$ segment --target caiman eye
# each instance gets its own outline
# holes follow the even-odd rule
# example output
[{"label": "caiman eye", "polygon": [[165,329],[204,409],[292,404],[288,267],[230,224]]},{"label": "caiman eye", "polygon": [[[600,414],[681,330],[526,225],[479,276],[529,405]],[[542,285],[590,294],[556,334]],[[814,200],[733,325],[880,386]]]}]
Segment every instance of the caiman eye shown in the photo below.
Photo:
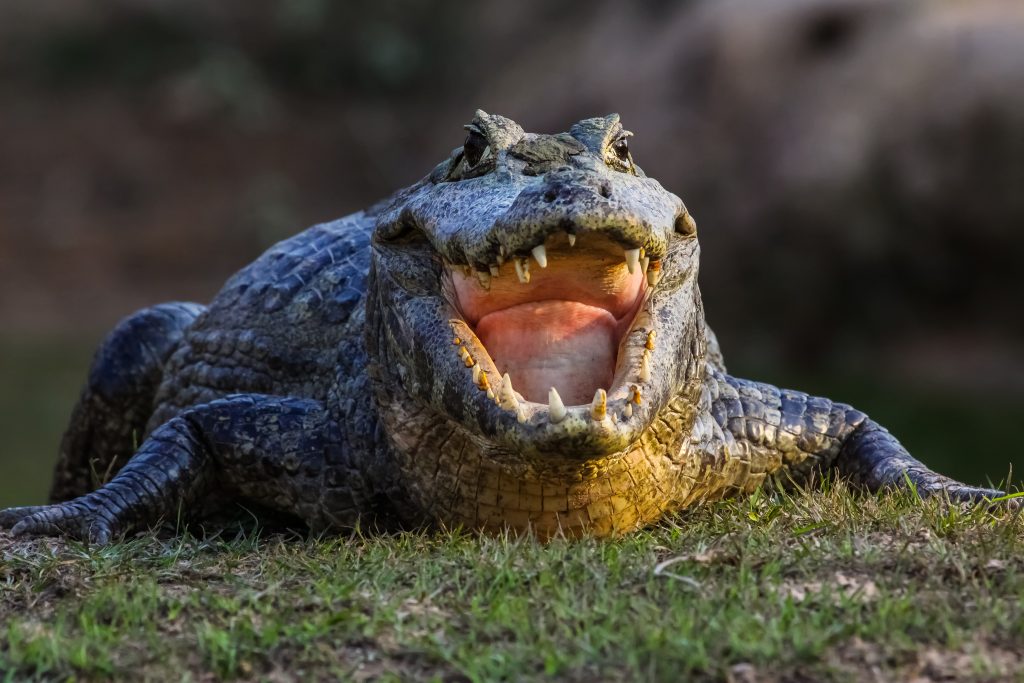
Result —
[{"label": "caiman eye", "polygon": [[486,137],[480,132],[471,128],[463,145],[463,152],[466,163],[471,168],[477,165],[480,161],[488,145]]},{"label": "caiman eye", "polygon": [[628,145],[628,138],[633,134],[628,131],[621,131],[617,138],[612,142],[609,148],[611,153],[608,157],[608,163],[619,170],[629,173],[635,174],[635,169]]},{"label": "caiman eye", "polygon": [[630,162],[630,154],[628,146],[628,138],[622,137],[614,142],[612,146],[612,150],[621,161],[627,164]]}]

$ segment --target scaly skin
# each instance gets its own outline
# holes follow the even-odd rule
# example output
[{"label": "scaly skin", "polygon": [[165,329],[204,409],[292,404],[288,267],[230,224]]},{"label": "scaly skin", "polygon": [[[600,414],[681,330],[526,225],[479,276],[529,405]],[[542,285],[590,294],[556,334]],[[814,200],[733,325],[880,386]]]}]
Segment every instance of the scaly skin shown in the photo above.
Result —
[{"label": "scaly skin", "polygon": [[[0,511],[0,524],[19,534],[60,534],[100,542],[165,519],[197,516],[230,501],[253,503],[297,517],[314,529],[433,524],[497,531],[531,529],[544,538],[558,533],[608,535],[629,532],[696,503],[752,491],[768,479],[801,484],[816,472],[833,471],[870,491],[913,484],[924,495],[942,493],[957,501],[999,496],[999,491],[970,487],[938,475],[910,456],[888,432],[852,407],[727,375],[715,337],[706,326],[696,280],[699,256],[695,224],[680,200],[634,166],[617,116],[585,120],[558,136],[528,134],[507,118],[476,112],[467,142],[421,181],[366,211],[310,229],[279,244],[231,279],[208,307],[171,303],[139,312],[119,325],[100,348],[62,444],[50,505]],[[595,243],[631,249],[647,278],[619,347],[612,384],[596,393],[593,405],[563,406],[528,402],[505,381],[472,325],[463,317],[457,279],[466,275],[479,278],[478,296],[485,302],[494,276],[527,279],[531,253],[540,268],[578,239],[584,258],[593,258]]]}]

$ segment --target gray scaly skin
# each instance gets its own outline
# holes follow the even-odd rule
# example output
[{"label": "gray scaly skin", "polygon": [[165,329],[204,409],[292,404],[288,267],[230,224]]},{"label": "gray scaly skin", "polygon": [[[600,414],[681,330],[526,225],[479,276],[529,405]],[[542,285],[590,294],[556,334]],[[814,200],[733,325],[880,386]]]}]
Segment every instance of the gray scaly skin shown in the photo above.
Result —
[{"label": "gray scaly skin", "polygon": [[[933,472],[909,455],[885,429],[848,405],[729,376],[704,316],[697,280],[699,251],[695,224],[681,201],[634,165],[617,115],[581,121],[561,135],[528,134],[507,118],[476,112],[465,143],[421,181],[366,211],[312,228],[279,244],[231,279],[208,306],[171,303],[142,311],[122,322],[102,344],[62,445],[50,505],[2,511],[0,525],[20,534],[61,534],[100,543],[161,520],[192,516],[228,501],[249,502],[298,517],[313,529],[430,524],[493,530],[530,528],[540,535],[625,533],[701,501],[752,491],[770,477],[796,483],[830,470],[871,491],[911,483],[923,495],[942,493],[957,501],[1000,496],[1000,491],[966,486]],[[613,382],[585,406],[527,401],[504,379],[462,311],[454,280],[475,276],[484,297],[497,282],[528,281],[548,259],[571,252],[576,238],[628,250],[647,275],[642,301],[619,346]]]}]

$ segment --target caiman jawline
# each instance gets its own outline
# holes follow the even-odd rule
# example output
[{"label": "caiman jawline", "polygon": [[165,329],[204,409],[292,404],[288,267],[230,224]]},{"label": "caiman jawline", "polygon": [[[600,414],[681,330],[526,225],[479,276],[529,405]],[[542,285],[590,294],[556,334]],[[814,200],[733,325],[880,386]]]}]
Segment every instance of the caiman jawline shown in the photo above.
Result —
[{"label": "caiman jawline", "polygon": [[459,310],[489,355],[500,376],[510,376],[517,399],[555,406],[553,416],[557,418],[560,405],[571,406],[595,404],[600,412],[600,390],[609,390],[617,371],[620,346],[642,304],[650,277],[649,262],[639,248],[627,249],[603,235],[583,233],[572,247],[566,233],[548,238],[543,246],[533,249],[533,262],[516,258],[490,271],[485,279],[457,267],[450,268]]}]

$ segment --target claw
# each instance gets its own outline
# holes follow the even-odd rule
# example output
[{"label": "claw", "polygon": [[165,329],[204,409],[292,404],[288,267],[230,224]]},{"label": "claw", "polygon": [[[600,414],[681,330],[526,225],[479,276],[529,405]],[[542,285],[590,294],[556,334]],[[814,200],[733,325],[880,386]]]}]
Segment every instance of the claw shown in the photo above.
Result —
[{"label": "claw", "polygon": [[0,510],[0,528],[11,529],[17,526],[21,522],[39,512],[45,510],[47,506],[29,506],[25,507],[17,507]]},{"label": "claw", "polygon": [[15,508],[0,511],[0,528],[10,528],[12,536],[36,535],[66,536],[97,545],[109,544],[114,533],[113,526],[116,522],[101,508],[92,509],[80,499],[52,505]]}]

